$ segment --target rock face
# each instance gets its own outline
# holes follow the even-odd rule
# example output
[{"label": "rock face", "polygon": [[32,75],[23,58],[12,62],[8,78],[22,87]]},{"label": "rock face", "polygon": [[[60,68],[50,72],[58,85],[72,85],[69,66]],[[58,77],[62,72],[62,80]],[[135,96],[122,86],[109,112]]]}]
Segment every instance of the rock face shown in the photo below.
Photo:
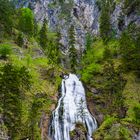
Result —
[{"label": "rock face", "polygon": [[17,7],[23,6],[24,7],[28,7],[28,6],[32,8],[36,16],[36,20],[40,22],[41,22],[46,18],[48,19],[49,25],[52,30],[58,30],[61,32],[62,36],[61,42],[64,46],[64,48],[65,54],[68,50],[68,31],[70,26],[73,25],[74,25],[75,29],[76,39],[76,48],[79,49],[83,49],[83,48],[85,44],[85,37],[87,32],[89,32],[93,34],[98,34],[99,30],[99,10],[95,0],[68,0],[63,3],[58,1],[59,0],[31,0],[25,1],[27,0],[22,0],[18,2]]},{"label": "rock face", "polygon": [[82,124],[78,123],[77,123],[74,130],[70,132],[71,140],[84,140],[88,139],[86,138],[86,134],[87,132],[85,128]]},{"label": "rock face", "polygon": [[[61,42],[64,46],[63,52],[64,50],[65,54],[69,49],[68,44],[68,30],[71,24],[75,26],[76,38],[76,48],[79,49],[84,49],[86,33],[90,33],[94,35],[98,35],[99,33],[99,25],[100,9],[98,3],[99,0],[47,0],[18,0],[17,5],[17,7],[30,7],[34,11],[36,18],[37,21],[41,22],[46,18],[48,19],[49,25],[51,29],[55,31],[58,30],[61,32],[62,36]],[[124,0],[118,3],[114,0],[115,5],[112,12],[111,13],[111,21],[112,27],[116,35],[120,35],[121,31],[125,28],[131,23],[133,23],[140,24],[140,17],[136,12],[132,10],[128,16],[124,11]]]},{"label": "rock face", "polygon": [[[57,0],[19,0],[17,3],[17,7],[30,7],[34,11],[36,18],[37,21],[41,22],[46,18],[48,19],[49,25],[52,30],[58,30],[61,32],[62,36],[61,42],[64,46],[64,50],[65,54],[69,49],[68,44],[68,30],[71,24],[75,26],[76,38],[76,48],[79,49],[84,49],[86,33],[90,33],[94,35],[98,35],[99,33],[99,25],[100,9],[98,3],[99,0],[61,0],[63,1]],[[124,12],[124,0],[120,2],[116,3],[116,1],[114,0],[115,5],[112,12],[111,13],[111,21],[112,27],[117,36],[118,35],[119,35],[123,29],[129,25],[129,23],[133,23],[140,24],[140,16],[134,11],[130,12],[127,16]],[[120,19],[122,18],[123,20]]]}]

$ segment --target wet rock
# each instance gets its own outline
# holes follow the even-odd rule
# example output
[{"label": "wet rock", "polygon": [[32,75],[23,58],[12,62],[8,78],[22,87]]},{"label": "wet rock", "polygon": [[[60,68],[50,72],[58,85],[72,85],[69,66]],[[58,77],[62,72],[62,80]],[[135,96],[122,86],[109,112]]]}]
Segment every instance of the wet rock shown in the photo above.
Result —
[{"label": "wet rock", "polygon": [[140,140],[140,131],[139,131],[133,136],[133,140]]},{"label": "wet rock", "polygon": [[70,134],[71,140],[86,140],[86,133],[87,133],[85,128],[82,124],[78,123],[77,123],[74,130],[70,132]]}]

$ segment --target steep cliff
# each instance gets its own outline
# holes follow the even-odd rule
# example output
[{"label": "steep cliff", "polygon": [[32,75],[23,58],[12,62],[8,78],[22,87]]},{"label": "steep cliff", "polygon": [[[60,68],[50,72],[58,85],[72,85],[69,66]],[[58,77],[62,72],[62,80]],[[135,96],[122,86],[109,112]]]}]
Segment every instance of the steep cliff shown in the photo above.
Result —
[{"label": "steep cliff", "polygon": [[[64,46],[63,51],[67,53],[68,47],[68,30],[71,24],[75,26],[76,36],[76,48],[80,49],[84,49],[85,43],[86,33],[90,33],[94,35],[98,35],[100,30],[99,28],[100,24],[100,20],[101,6],[102,2],[99,0],[64,0],[60,1],[52,0],[19,0],[17,3],[17,7],[21,7],[22,6],[26,7],[30,7],[34,12],[36,16],[36,21],[41,22],[46,18],[47,18],[51,29],[56,31],[57,30],[61,31],[62,37],[61,41]],[[133,7],[133,3],[127,7],[124,1],[119,2],[115,0],[111,0],[113,1],[110,1],[111,5],[110,16],[110,22],[112,26],[112,29],[115,35],[119,35],[123,29],[127,27],[130,23],[133,23],[140,24],[140,17],[138,13],[136,8]]]}]

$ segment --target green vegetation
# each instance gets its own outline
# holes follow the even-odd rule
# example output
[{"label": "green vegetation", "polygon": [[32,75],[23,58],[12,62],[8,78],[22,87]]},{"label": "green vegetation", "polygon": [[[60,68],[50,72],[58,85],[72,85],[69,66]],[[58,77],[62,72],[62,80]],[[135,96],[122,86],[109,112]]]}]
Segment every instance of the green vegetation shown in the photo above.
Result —
[{"label": "green vegetation", "polygon": [[75,47],[75,30],[73,25],[71,25],[71,27],[69,29],[69,55],[71,68],[73,72],[75,72],[77,64],[77,51]]},{"label": "green vegetation", "polygon": [[42,27],[40,31],[40,35],[39,39],[40,45],[44,50],[47,48],[47,41],[48,43],[47,36],[47,22],[45,18],[42,26]]},{"label": "green vegetation", "polygon": [[131,70],[135,71],[138,75],[140,75],[139,71],[140,63],[139,65],[140,57],[140,46],[139,48],[140,40],[140,27],[138,27],[134,24],[133,24],[129,26],[127,30],[123,32],[121,37],[120,40],[120,51],[122,55],[122,59],[124,68],[128,71]]},{"label": "green vegetation", "polygon": [[133,12],[135,11],[136,12],[139,14],[140,12],[139,5],[140,7],[140,1],[138,0],[130,1],[132,0],[125,0],[124,3],[124,12],[128,15],[129,15]]},{"label": "green vegetation", "polygon": [[[59,50],[59,46],[60,35],[49,30],[45,21],[43,25],[40,29],[34,18],[34,16],[31,10],[27,8],[16,9],[15,10],[11,3],[12,2],[0,0],[0,28],[2,29],[0,33],[0,115],[3,123],[0,122],[0,131],[6,134],[9,138],[14,140],[25,139],[40,140],[43,127],[48,127],[46,123],[49,120],[44,120],[45,116],[49,117],[51,113],[51,107],[56,103],[54,99],[58,90],[61,80],[59,76],[63,69],[60,64],[61,54]],[[42,126],[40,125],[42,122]]]},{"label": "green vegetation", "polygon": [[[86,38],[85,50],[80,60],[76,46],[75,29],[74,25],[68,25],[69,29],[68,36],[69,41],[68,44],[69,49],[68,56],[65,57],[59,49],[64,46],[60,43],[61,37],[60,31],[53,32],[48,28],[46,18],[41,26],[36,21],[32,10],[28,8],[23,8],[15,9],[11,1],[5,0],[0,0],[0,118],[4,122],[0,123],[0,131],[4,131],[11,139],[16,140],[22,139],[41,140],[41,133],[43,128],[48,128],[48,121],[43,118],[49,118],[52,108],[55,104],[56,94],[61,81],[59,76],[62,72],[69,71],[81,74],[81,79],[87,88],[87,98],[90,104],[89,108],[93,106],[97,120],[99,121],[99,127],[93,135],[95,140],[130,140],[140,129],[140,76],[140,26],[132,23],[129,24],[127,28],[123,30],[120,36],[116,38],[112,31],[110,15],[113,10],[116,3],[121,2],[118,0],[98,0],[97,2],[101,10],[100,21],[100,34],[98,37],[94,37],[88,32]],[[133,11],[139,13],[140,0],[125,0],[124,5],[123,14],[130,15]],[[67,3],[63,0],[58,1],[61,7],[60,18],[70,18],[73,7],[73,0],[72,0]],[[75,126],[79,129],[71,132],[72,139],[78,131],[82,130],[83,136],[87,133],[85,129],[80,123]],[[66,61],[70,67],[66,70],[61,65],[61,59],[67,58]],[[123,24],[123,15],[120,19],[119,24]],[[51,5],[54,9],[57,4],[56,1]],[[82,108],[78,111],[85,115],[86,115]],[[103,118],[99,119],[98,114],[103,116]],[[83,102],[81,99],[81,105]]]},{"label": "green vegetation", "polygon": [[9,137],[10,135],[12,139],[14,139],[18,138],[19,134],[21,131],[21,125],[22,105],[22,101],[25,96],[25,91],[30,89],[31,81],[30,83],[31,76],[30,76],[28,71],[25,67],[17,68],[17,67],[10,64],[7,64],[2,67],[1,68],[1,77],[0,81],[1,97],[2,101],[1,102],[3,109],[3,115],[5,124],[8,129],[9,133]]},{"label": "green vegetation", "polygon": [[[91,94],[87,94],[87,99],[88,97],[89,102],[94,102],[94,108],[96,108],[96,111],[104,115],[104,119],[100,122],[101,124],[97,130],[93,135],[96,140],[110,140],[114,139],[116,140],[120,139],[127,140],[132,139],[132,137],[135,133],[135,129],[139,130],[140,125],[139,124],[139,112],[140,100],[139,96],[140,92],[139,84],[139,64],[140,60],[139,55],[140,54],[139,47],[139,26],[134,25],[132,24],[126,29],[118,39],[110,39],[106,42],[100,38],[93,39],[93,43],[90,45],[90,49],[87,49],[83,57],[81,64],[82,68],[79,72],[82,76],[81,78],[88,88],[89,92],[91,92],[93,87],[98,91],[98,95]],[[110,115],[106,118],[106,117],[107,115]]]},{"label": "green vegetation", "polygon": [[1,59],[5,59],[12,53],[12,49],[10,45],[8,44],[0,44],[0,57]]},{"label": "green vegetation", "polygon": [[14,10],[12,5],[11,2],[10,2],[7,0],[0,0],[0,30],[1,28],[0,33],[0,37],[3,37],[5,34],[10,33],[12,32],[13,20],[12,21],[13,17]]},{"label": "green vegetation", "polygon": [[131,140],[131,133],[129,129],[130,128],[126,128],[128,127],[124,125],[120,123],[122,122],[118,122],[118,119],[114,117],[107,116],[100,128],[96,131],[94,135],[95,135],[95,140],[97,139],[98,140],[113,140],[111,139],[120,140]]},{"label": "green vegetation", "polygon": [[31,10],[27,8],[23,8],[19,10],[19,22],[18,29],[20,30],[25,34],[32,36],[34,31],[34,16]]},{"label": "green vegetation", "polygon": [[110,8],[109,1],[103,0],[101,9],[100,24],[100,35],[104,42],[107,42],[108,40],[111,36],[111,30],[110,15]]}]

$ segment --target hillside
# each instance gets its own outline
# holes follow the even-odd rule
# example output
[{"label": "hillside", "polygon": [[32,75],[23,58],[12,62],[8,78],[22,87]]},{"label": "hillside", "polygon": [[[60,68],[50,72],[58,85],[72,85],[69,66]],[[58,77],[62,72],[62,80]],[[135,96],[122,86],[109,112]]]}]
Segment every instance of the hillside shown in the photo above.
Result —
[{"label": "hillside", "polygon": [[140,140],[140,48],[140,0],[129,0],[39,0],[0,0],[0,140],[51,140],[87,140]]}]

